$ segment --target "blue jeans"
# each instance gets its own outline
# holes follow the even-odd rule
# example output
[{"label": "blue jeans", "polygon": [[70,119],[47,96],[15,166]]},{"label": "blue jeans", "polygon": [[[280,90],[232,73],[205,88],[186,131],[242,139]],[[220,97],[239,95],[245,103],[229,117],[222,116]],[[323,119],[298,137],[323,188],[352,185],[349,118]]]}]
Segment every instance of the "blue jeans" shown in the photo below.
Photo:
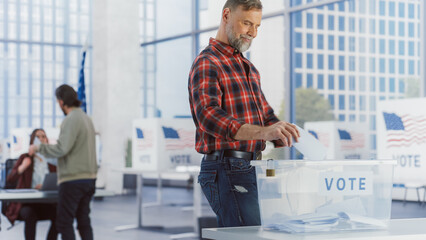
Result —
[{"label": "blue jeans", "polygon": [[249,161],[244,159],[228,157],[214,161],[206,161],[204,157],[201,164],[201,169],[198,181],[212,209],[217,216],[218,227],[252,226],[261,225],[255,169],[255,167],[251,166]]}]

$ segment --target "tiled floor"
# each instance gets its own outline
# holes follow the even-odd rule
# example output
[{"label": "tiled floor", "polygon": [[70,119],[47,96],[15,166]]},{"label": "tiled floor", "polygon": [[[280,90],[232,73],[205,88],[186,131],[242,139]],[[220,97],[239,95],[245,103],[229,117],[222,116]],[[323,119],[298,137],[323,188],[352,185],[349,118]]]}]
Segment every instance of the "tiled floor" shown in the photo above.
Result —
[{"label": "tiled floor", "polygon": [[[143,224],[148,226],[157,225],[166,226],[163,230],[158,231],[136,230],[129,230],[117,232],[114,228],[121,225],[126,225],[135,224],[137,220],[136,196],[132,194],[106,198],[101,201],[94,201],[92,207],[92,225],[94,229],[95,239],[108,240],[116,240],[114,239],[127,240],[137,239],[146,240],[163,240],[170,239],[171,234],[192,231],[192,211],[187,209],[191,204],[192,200],[192,191],[184,188],[164,188],[163,193],[163,206],[158,206],[146,207],[143,211]],[[426,217],[426,204],[422,206],[414,202],[408,202],[404,205],[401,201],[394,201],[392,205],[392,218],[415,218]],[[2,230],[0,233],[0,240],[15,240],[23,239],[23,229],[24,225],[22,222],[10,230],[5,229],[10,225],[2,215]],[[145,202],[154,202],[156,199],[156,187],[145,187],[143,195]],[[45,239],[47,230],[50,223],[46,221],[38,223],[37,234],[37,239]],[[212,215],[212,212],[206,206],[203,215]],[[182,238],[188,240],[192,240],[197,238]]]}]

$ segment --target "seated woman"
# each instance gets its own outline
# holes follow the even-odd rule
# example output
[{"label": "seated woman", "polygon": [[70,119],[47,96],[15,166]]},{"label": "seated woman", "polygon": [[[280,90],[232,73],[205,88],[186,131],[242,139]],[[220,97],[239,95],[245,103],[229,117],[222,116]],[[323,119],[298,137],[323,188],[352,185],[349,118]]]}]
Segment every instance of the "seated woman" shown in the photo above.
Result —
[{"label": "seated woman", "polygon": [[[47,240],[56,240],[58,235],[55,224],[56,216],[56,204],[48,203],[22,203],[14,202],[9,205],[6,211],[6,216],[13,226],[15,220],[25,220],[25,229],[24,231],[26,240],[31,240],[35,239],[36,231],[36,224],[38,220],[51,220],[51,225],[48,233]],[[42,158],[36,156],[32,157],[27,154],[22,154],[7,177],[8,182],[17,182],[17,189],[30,188],[40,189],[46,174],[50,172],[56,172],[56,168],[55,166],[45,162]],[[45,131],[42,129],[35,129],[32,133],[30,139],[30,145],[34,143],[36,136],[40,141],[42,143],[48,143]]]}]

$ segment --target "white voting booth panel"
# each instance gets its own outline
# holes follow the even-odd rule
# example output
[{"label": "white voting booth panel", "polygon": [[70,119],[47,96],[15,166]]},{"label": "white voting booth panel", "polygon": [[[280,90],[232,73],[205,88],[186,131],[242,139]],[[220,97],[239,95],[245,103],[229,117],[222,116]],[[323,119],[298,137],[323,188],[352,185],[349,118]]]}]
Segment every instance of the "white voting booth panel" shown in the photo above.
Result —
[{"label": "white voting booth panel", "polygon": [[178,166],[186,165],[195,165],[199,166],[202,156],[195,151],[195,127],[192,119],[166,119],[152,118],[150,119],[138,119],[133,121],[132,162],[132,168],[148,171],[158,171],[174,169]]},{"label": "white voting booth panel", "polygon": [[[420,98],[418,99],[409,99],[382,101],[378,103],[377,114],[377,157],[380,159],[395,159],[398,163],[394,172],[394,183],[414,189],[407,191],[407,200],[418,200],[417,194],[414,188],[426,185],[426,107],[426,98]],[[395,188],[393,194],[393,199],[404,199],[404,188]],[[422,198],[423,191],[419,193]]]},{"label": "white voting booth panel", "polygon": [[323,121],[319,122],[305,122],[304,129],[310,133],[322,143],[327,149],[326,159],[369,159],[369,139],[367,134],[368,128],[366,124],[329,121]]},{"label": "white voting booth panel", "polygon": [[[16,128],[11,130],[10,139],[9,138],[10,144],[10,158],[19,158],[20,155],[24,153],[28,152],[29,145],[30,141],[30,136],[34,128]],[[59,138],[60,129],[58,128],[44,128],[45,131],[48,138],[49,143],[53,144],[56,143],[58,136]]]},{"label": "white voting booth panel", "polygon": [[3,163],[9,158],[10,154],[10,143],[5,139],[0,139],[0,164]]}]

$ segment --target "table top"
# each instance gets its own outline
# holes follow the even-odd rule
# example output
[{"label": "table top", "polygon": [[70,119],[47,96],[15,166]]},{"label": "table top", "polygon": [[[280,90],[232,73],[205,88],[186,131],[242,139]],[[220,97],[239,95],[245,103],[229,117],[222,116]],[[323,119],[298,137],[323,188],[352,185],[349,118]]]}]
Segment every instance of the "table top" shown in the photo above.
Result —
[{"label": "table top", "polygon": [[202,236],[205,238],[221,240],[219,239],[232,239],[236,240],[240,239],[245,240],[280,240],[284,239],[289,240],[332,240],[336,239],[353,240],[422,240],[426,239],[426,218],[417,218],[413,219],[394,219],[390,220],[388,229],[386,230],[351,231],[328,233],[291,234],[273,231],[263,231],[260,226],[250,227],[218,228],[202,229]]},{"label": "table top", "polygon": [[[58,191],[41,191],[29,189],[30,190],[20,189],[12,189],[10,190],[0,190],[0,200],[4,200],[18,202],[53,202],[57,201],[58,195]],[[96,189],[94,197],[103,197],[114,196],[115,192],[102,189]]]}]

